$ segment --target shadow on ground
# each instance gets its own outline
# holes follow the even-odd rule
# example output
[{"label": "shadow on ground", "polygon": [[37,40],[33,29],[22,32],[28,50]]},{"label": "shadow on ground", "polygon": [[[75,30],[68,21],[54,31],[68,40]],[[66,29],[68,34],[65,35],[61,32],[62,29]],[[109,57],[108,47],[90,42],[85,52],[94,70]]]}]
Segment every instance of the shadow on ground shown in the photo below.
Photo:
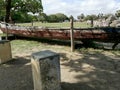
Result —
[{"label": "shadow on ground", "polygon": [[[110,43],[98,42],[91,40],[77,40],[79,41],[75,41],[75,49],[86,48],[88,48],[101,49],[106,50],[112,50],[113,43]],[[16,39],[20,39],[25,40],[33,41],[33,40],[38,42],[50,44],[48,45],[56,45],[67,46],[71,46],[71,44],[70,40],[63,40],[53,39],[39,38],[40,39],[37,38],[23,37],[16,36]],[[120,50],[120,44],[119,43],[116,47],[118,48],[115,48],[115,50]],[[118,45],[119,47],[117,47]]]},{"label": "shadow on ground", "polygon": [[[62,61],[64,62],[60,65],[66,68],[60,68],[66,73],[62,73],[62,76],[66,76],[65,77],[64,81],[63,79],[61,85],[62,86],[62,90],[120,90],[120,61],[119,57],[115,58],[111,56],[108,56],[99,52],[90,52],[82,54],[82,58],[74,59],[66,57],[66,54],[62,53],[61,56],[64,59],[70,59],[66,62]],[[0,90],[34,90],[33,87],[33,83],[31,67],[30,60],[30,56],[26,56],[24,57],[15,57],[14,60],[11,61],[7,63],[0,65]],[[67,70],[68,72],[65,71]]]},{"label": "shadow on ground", "polygon": [[25,59],[30,56],[26,56],[25,58],[22,57],[18,57],[14,58],[11,62],[10,60],[9,62],[2,65],[0,65],[0,90],[33,90],[33,87],[32,74],[30,61],[29,59]]},{"label": "shadow on ground", "polygon": [[[82,55],[82,58],[79,58],[75,60],[71,59],[68,62],[62,63],[62,65],[66,71],[68,71],[69,74],[66,77],[70,79],[63,80],[62,87],[63,90],[120,90],[120,86],[119,88],[120,82],[120,56],[116,57],[116,58],[112,56],[106,54],[102,54],[101,52],[89,52],[87,53]],[[74,81],[70,78],[73,77],[74,77]],[[64,73],[66,72],[61,72]],[[66,67],[68,68],[65,68]]]},{"label": "shadow on ground", "polygon": [[68,83],[64,82],[61,84],[62,90],[97,90],[89,86],[84,83]]}]

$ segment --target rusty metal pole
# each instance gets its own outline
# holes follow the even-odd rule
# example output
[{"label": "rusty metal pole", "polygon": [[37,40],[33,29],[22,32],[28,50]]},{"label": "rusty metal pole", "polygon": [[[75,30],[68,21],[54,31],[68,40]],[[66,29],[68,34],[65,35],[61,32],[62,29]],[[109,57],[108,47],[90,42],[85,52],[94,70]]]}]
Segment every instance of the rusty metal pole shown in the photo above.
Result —
[{"label": "rusty metal pole", "polygon": [[70,28],[70,32],[71,44],[71,52],[75,51],[74,50],[74,34],[73,27],[74,29],[73,24],[73,22],[74,20],[72,15],[70,18],[70,24],[71,24]]}]

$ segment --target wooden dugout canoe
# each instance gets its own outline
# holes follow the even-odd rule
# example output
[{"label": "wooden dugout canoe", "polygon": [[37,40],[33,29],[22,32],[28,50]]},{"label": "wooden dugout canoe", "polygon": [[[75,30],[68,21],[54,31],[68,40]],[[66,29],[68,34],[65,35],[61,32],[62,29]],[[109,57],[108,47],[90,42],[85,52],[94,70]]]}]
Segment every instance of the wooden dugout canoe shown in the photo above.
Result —
[{"label": "wooden dugout canoe", "polygon": [[[28,27],[18,26],[10,24],[6,24],[1,22],[0,25],[1,30],[5,33],[13,34],[13,35],[25,37],[43,38],[52,39],[70,40],[70,28],[52,28],[36,27]],[[79,40],[83,41],[92,40],[98,41],[109,42],[119,42],[120,40],[120,27],[100,27],[98,28],[74,28],[74,35],[73,35],[75,40]]]}]

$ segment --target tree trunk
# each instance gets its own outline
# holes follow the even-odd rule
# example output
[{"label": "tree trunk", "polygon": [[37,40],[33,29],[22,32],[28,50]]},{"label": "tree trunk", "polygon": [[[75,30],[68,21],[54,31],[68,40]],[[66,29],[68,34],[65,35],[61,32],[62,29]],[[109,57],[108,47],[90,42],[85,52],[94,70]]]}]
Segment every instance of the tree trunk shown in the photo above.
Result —
[{"label": "tree trunk", "polygon": [[[10,16],[11,12],[11,0],[7,0],[5,1],[6,3],[6,9],[5,22],[8,23],[11,21],[11,14]],[[8,40],[8,34],[7,23],[6,26],[6,40]]]},{"label": "tree trunk", "polygon": [[11,0],[6,0],[6,11],[5,22],[8,23],[11,21],[10,10],[11,12]]}]

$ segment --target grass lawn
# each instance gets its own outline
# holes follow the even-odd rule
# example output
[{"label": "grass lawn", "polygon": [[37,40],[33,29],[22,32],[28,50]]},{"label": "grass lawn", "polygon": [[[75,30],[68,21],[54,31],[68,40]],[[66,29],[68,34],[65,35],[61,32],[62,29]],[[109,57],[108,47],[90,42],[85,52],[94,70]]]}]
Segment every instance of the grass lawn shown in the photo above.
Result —
[{"label": "grass lawn", "polygon": [[0,36],[6,36],[6,34],[4,34],[0,33]]},{"label": "grass lawn", "polygon": [[[70,22],[56,23],[44,23],[38,22],[34,22],[33,25],[36,26],[50,27],[60,28],[69,27],[70,27]],[[74,22],[74,27],[77,28],[82,28],[89,27],[91,26],[86,24],[88,23],[84,22]],[[31,26],[33,24],[31,23],[19,23],[16,25],[27,26]]]},{"label": "grass lawn", "polygon": [[[60,42],[50,41],[45,41],[47,42],[43,41],[45,42],[40,41],[28,40],[14,40],[12,41],[11,42],[11,43],[13,54],[20,53],[27,54],[33,52],[44,50],[48,49],[46,50],[51,50],[57,52],[61,52],[68,53],[68,55],[71,51],[71,49],[69,45],[64,45],[66,44],[60,45]],[[77,49],[76,49],[74,53],[70,53],[73,54],[78,52],[85,53],[91,53],[91,51],[95,53],[96,53],[100,52],[99,53],[104,51],[103,49],[99,49],[87,48],[79,48]],[[113,54],[120,55],[120,50],[108,50],[110,51],[106,51],[104,52],[109,52]]]}]

